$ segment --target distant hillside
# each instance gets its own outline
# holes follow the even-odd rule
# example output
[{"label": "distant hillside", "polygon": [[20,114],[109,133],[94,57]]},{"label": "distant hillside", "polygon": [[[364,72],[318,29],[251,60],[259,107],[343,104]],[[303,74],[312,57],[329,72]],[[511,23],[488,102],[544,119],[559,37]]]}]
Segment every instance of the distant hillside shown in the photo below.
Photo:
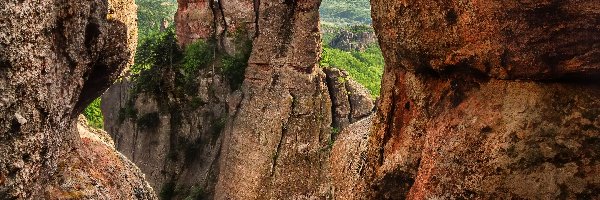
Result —
[{"label": "distant hillside", "polygon": [[[369,0],[323,0],[321,4],[320,11],[323,36],[323,52],[320,64],[324,67],[334,67],[345,70],[349,73],[352,78],[367,88],[373,97],[378,97],[380,92],[381,83],[381,79],[383,71],[383,57],[378,44],[370,39],[363,37],[368,36],[374,37],[374,32],[371,26],[370,4]],[[353,48],[357,46],[360,48]]]},{"label": "distant hillside", "polygon": [[329,25],[344,25],[367,24],[371,24],[370,7],[370,0],[323,0],[320,7],[321,23]]},{"label": "distant hillside", "polygon": [[158,31],[163,20],[164,19],[168,21],[171,26],[174,22],[174,16],[177,9],[177,0],[136,0],[136,4],[138,5],[138,18],[139,38],[142,39],[154,32]]}]

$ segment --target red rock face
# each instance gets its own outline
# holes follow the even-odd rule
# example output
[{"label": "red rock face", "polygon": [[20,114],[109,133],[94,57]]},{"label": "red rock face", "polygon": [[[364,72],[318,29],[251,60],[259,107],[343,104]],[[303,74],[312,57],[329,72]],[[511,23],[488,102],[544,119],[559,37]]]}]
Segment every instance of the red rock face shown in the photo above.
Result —
[{"label": "red rock face", "polygon": [[378,33],[389,65],[398,66],[410,71],[429,70],[441,71],[458,70],[466,68],[500,79],[553,79],[565,77],[584,77],[597,76],[600,72],[600,49],[598,45],[600,38],[598,23],[600,19],[600,4],[593,0],[573,2],[541,0],[523,2],[515,1],[404,1],[400,2],[392,1],[374,0],[372,11]]},{"label": "red rock face", "polygon": [[180,45],[186,45],[198,39],[206,39],[214,35],[215,24],[214,21],[215,14],[213,12],[211,0],[178,0],[178,10],[175,16],[177,35],[178,41]]},{"label": "red rock face", "polygon": [[[599,46],[600,42],[600,15],[597,2],[530,1],[522,3],[514,1],[393,1],[373,0],[372,5],[374,24],[386,61],[381,97],[367,149],[366,187],[356,188],[356,195],[374,199],[452,199],[457,198],[478,199],[543,198],[547,199],[572,198],[593,199],[598,198],[600,170],[600,74]],[[523,82],[516,79],[532,79]]]},{"label": "red rock face", "polygon": [[177,34],[179,44],[184,46],[200,39],[205,40],[214,37],[219,40],[223,49],[227,50],[228,53],[235,53],[235,38],[244,35],[249,39],[255,35],[256,23],[256,14],[255,10],[258,9],[253,0],[233,0],[223,1],[201,0],[178,0],[178,10],[175,17],[176,22]]}]

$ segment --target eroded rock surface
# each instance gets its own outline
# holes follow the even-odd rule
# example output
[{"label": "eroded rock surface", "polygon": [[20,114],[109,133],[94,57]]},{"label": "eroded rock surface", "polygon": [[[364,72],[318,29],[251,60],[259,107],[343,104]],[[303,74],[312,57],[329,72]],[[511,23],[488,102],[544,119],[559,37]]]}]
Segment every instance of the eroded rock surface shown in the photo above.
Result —
[{"label": "eroded rock surface", "polygon": [[374,102],[372,99],[368,90],[357,82],[350,78],[346,71],[335,68],[327,68],[323,70],[327,76],[327,84],[332,103],[332,112],[333,122],[332,127],[338,128],[344,128],[353,123],[367,116],[372,113],[374,106]]},{"label": "eroded rock surface", "polygon": [[200,40],[205,40],[213,38],[217,40],[221,48],[229,54],[234,54],[240,51],[236,50],[241,48],[236,40],[242,37],[249,39],[256,36],[258,6],[258,2],[254,0],[237,0],[221,1],[199,0],[178,0],[178,10],[175,17],[178,42],[181,46],[185,46],[193,42]]},{"label": "eroded rock surface", "polygon": [[54,182],[45,186],[45,199],[157,199],[152,188],[145,179],[145,175],[129,160],[115,149],[112,138],[105,131],[88,127],[85,117],[80,116],[77,125],[78,134],[81,140],[81,147],[74,150],[62,161],[58,164],[59,168],[58,172],[53,175]]},{"label": "eroded rock surface", "polygon": [[76,124],[78,116],[85,107],[108,87],[132,61],[137,39],[135,8],[134,2],[127,0],[89,1],[27,1],[9,0],[0,2],[0,86],[0,169],[0,197],[9,199],[82,198],[127,198],[150,199],[155,198],[153,192],[137,169],[107,144],[80,137]]},{"label": "eroded rock surface", "polygon": [[[230,90],[226,80],[218,75],[213,76],[209,69],[201,71],[202,76],[197,77],[197,90],[193,96],[176,95],[174,91],[166,91],[160,94],[145,92],[132,94],[132,83],[126,80],[119,82],[111,87],[102,97],[102,110],[105,116],[105,128],[114,139],[116,148],[136,164],[146,175],[151,185],[165,198],[183,199],[192,196],[210,199],[216,182],[217,166],[217,161],[221,145],[221,134],[227,118]],[[172,84],[172,74],[167,73],[162,76],[165,83]],[[165,88],[174,88],[167,85]]]},{"label": "eroded rock surface", "polygon": [[372,7],[375,27],[386,62],[381,97],[369,140],[365,188],[358,184],[355,195],[359,198],[380,199],[413,199],[498,198],[597,199],[600,188],[599,176],[600,118],[599,47],[600,39],[598,4],[593,1],[568,2],[562,1],[532,1],[528,2],[508,1],[408,1],[400,2],[373,0]]},{"label": "eroded rock surface", "polygon": [[341,131],[336,139],[332,149],[329,162],[331,163],[330,173],[334,194],[335,199],[365,199],[364,195],[367,188],[365,177],[365,175],[367,168],[367,153],[369,141],[369,135],[372,125],[373,115],[371,115],[354,123],[345,128]]},{"label": "eroded rock surface", "polygon": [[373,18],[379,20],[374,25],[379,37],[386,59],[386,63],[413,72],[428,71],[432,70],[437,72],[463,70],[471,70],[499,79],[524,79],[543,80],[567,77],[598,77],[600,70],[600,56],[598,19],[600,15],[597,11],[600,6],[597,1],[589,0],[576,2],[541,0],[523,2],[517,1],[492,1],[488,2],[468,1],[407,1],[399,2],[376,0],[372,2]]},{"label": "eroded rock surface", "polygon": [[[217,56],[236,55],[243,51],[245,40],[251,41],[251,53],[242,87],[237,90],[223,89],[230,87],[221,76],[219,59],[213,61],[214,67],[201,70],[198,85],[199,90],[193,93],[205,103],[196,108],[189,109],[179,96],[173,96],[173,87],[166,86],[159,95],[143,92],[132,98],[130,94],[131,86],[127,83],[117,84],[103,96],[103,111],[107,119],[105,127],[115,139],[117,148],[137,164],[147,174],[152,185],[160,190],[174,188],[176,198],[184,198],[192,194],[194,189],[202,189],[205,198],[224,199],[292,199],[332,197],[328,168],[329,152],[334,141],[334,128],[342,128],[371,114],[374,103],[368,91],[350,78],[345,72],[331,68],[326,75],[318,66],[321,43],[318,24],[318,11],[319,1],[223,1],[219,3],[211,1],[180,1],[177,19],[179,43],[184,46],[199,40],[216,41]],[[143,128],[139,122],[147,114],[156,114],[156,126]],[[132,108],[137,112],[137,118],[118,121],[118,114]],[[163,76],[161,84],[169,85],[176,79],[171,76]],[[176,129],[172,126],[174,121],[180,121]]]}]

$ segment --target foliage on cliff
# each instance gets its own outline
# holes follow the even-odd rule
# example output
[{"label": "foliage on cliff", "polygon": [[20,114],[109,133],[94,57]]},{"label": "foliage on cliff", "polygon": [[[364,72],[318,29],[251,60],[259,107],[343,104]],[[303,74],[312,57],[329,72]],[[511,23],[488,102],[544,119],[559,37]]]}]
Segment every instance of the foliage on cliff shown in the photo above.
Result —
[{"label": "foliage on cliff", "polygon": [[169,24],[173,24],[174,19],[174,15],[177,9],[177,0],[137,0],[135,1],[138,6],[138,29],[140,41],[147,36],[149,36],[153,33],[158,32],[161,24],[163,20],[166,20]]},{"label": "foliage on cliff", "polygon": [[369,44],[369,47],[364,51],[346,51],[327,46],[333,39],[339,36],[342,31],[350,32],[355,34],[370,33],[375,32],[371,26],[370,5],[369,0],[323,0],[320,7],[322,35],[323,51],[320,63],[322,67],[334,67],[345,70],[349,73],[352,78],[367,88],[373,97],[379,96],[384,63],[383,57],[381,50],[377,44]]},{"label": "foliage on cliff", "polygon": [[86,118],[89,126],[94,127],[92,128],[102,129],[103,127],[103,116],[100,107],[100,102],[101,104],[100,98],[96,98],[84,111],[83,114]]},{"label": "foliage on cliff", "polygon": [[[177,9],[177,0],[136,0],[137,7],[138,27],[138,45],[136,59],[136,67],[132,67],[133,73],[138,73],[149,65],[140,64],[140,66],[138,59],[147,57],[149,41],[156,40],[160,34],[159,32],[162,21],[166,20],[170,26],[174,21],[174,15]],[[103,116],[100,110],[100,101],[98,98],[86,108],[83,113],[87,120],[89,125],[95,128],[103,129]]]},{"label": "foliage on cliff", "polygon": [[367,88],[373,97],[378,97],[380,92],[381,84],[381,80],[383,72],[384,60],[381,51],[377,45],[371,45],[366,51],[354,51],[348,52],[324,46],[322,56],[320,63],[321,67],[333,67],[342,69],[348,72],[352,78]]}]

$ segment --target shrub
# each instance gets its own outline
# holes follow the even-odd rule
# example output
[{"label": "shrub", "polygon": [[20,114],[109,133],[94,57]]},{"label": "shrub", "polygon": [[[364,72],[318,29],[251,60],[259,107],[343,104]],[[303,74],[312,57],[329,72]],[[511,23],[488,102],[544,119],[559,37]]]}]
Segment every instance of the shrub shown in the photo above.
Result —
[{"label": "shrub", "polygon": [[214,52],[215,50],[214,45],[208,43],[202,40],[199,40],[187,46],[185,50],[184,55],[182,67],[184,73],[189,76],[195,74],[198,70],[198,69],[206,67],[214,58]]},{"label": "shrub", "polygon": [[338,135],[340,131],[340,129],[335,127],[331,127],[331,135],[328,142],[328,148],[331,149],[333,147],[334,143],[337,138]]},{"label": "shrub", "polygon": [[201,107],[202,106],[206,105],[206,101],[205,103],[200,97],[193,97],[189,104],[189,105],[192,110],[195,110]]},{"label": "shrub", "polygon": [[245,71],[252,49],[252,41],[247,38],[247,31],[243,29],[237,29],[234,35],[234,42],[238,52],[236,55],[232,55],[224,54],[221,60],[222,67],[222,71],[225,76],[229,82],[232,90],[238,90],[242,84],[244,79]]},{"label": "shrub", "polygon": [[227,118],[224,116],[220,118],[213,122],[213,124],[211,128],[212,134],[211,140],[211,144],[215,144],[218,138],[225,127],[227,122]]},{"label": "shrub", "polygon": [[183,151],[184,163],[185,165],[191,164],[195,160],[198,155],[202,153],[202,149],[205,145],[205,143],[201,138],[197,138],[193,141],[189,141],[188,139],[184,138],[180,138],[181,143],[182,143],[181,147],[183,147]]},{"label": "shrub", "polygon": [[86,118],[88,122],[88,125],[94,128],[102,129],[103,127],[103,115],[101,111],[100,104],[101,106],[101,99],[97,98],[84,110],[83,114]]},{"label": "shrub", "polygon": [[135,56],[135,63],[131,68],[132,77],[131,78],[133,85],[132,93],[135,98],[136,93],[145,92],[156,94],[162,94],[162,88],[163,72],[167,69],[177,66],[183,56],[183,55],[177,44],[173,27],[164,32],[152,34],[142,41]]},{"label": "shrub", "polygon": [[224,55],[222,59],[222,70],[229,83],[232,90],[236,90],[239,89],[243,82],[244,78],[245,70],[247,66],[248,57],[241,55],[234,56]]},{"label": "shrub", "polygon": [[137,117],[137,110],[135,109],[133,101],[130,100],[123,108],[120,108],[118,116],[119,122],[119,123],[123,123],[125,119],[131,118],[136,119]]}]

